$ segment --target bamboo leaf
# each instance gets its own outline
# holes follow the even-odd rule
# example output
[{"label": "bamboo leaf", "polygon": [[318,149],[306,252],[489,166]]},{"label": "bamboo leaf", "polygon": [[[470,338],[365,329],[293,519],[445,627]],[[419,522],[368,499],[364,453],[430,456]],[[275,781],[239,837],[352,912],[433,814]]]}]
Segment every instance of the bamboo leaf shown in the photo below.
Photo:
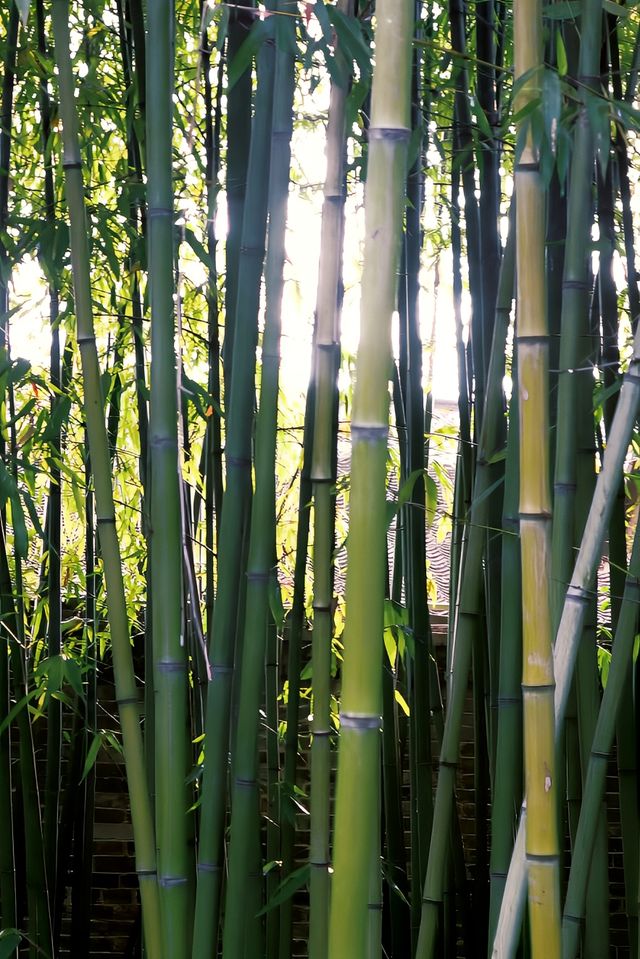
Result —
[{"label": "bamboo leaf", "polygon": [[101,733],[96,733],[89,748],[80,781],[83,782],[93,767],[102,744],[102,737]]},{"label": "bamboo leaf", "polygon": [[565,20],[569,19],[574,20],[579,17],[582,9],[582,3],[578,0],[559,0],[559,2],[551,4],[545,7],[543,11],[543,15],[546,19],[557,20]]},{"label": "bamboo leaf", "polygon": [[23,25],[26,27],[28,20],[29,11],[30,7],[30,0],[15,0],[17,8],[21,18]]},{"label": "bamboo leaf", "polygon": [[265,40],[273,37],[274,30],[273,25],[273,17],[265,20],[256,20],[252,26],[247,36],[228,67],[228,77],[227,94],[235,85],[248,68]]},{"label": "bamboo leaf", "polygon": [[22,940],[22,936],[17,929],[9,928],[0,931],[0,959],[10,959],[14,954],[16,949]]},{"label": "bamboo leaf", "polygon": [[292,872],[281,882],[267,904],[258,912],[258,916],[266,914],[292,897],[297,890],[307,883],[310,872],[310,867],[308,863],[307,863]]},{"label": "bamboo leaf", "polygon": [[0,725],[0,735],[7,729],[21,710],[27,706],[32,700],[40,695],[40,689],[32,689],[27,695],[23,697],[13,706]]},{"label": "bamboo leaf", "polygon": [[395,698],[398,703],[401,707],[406,716],[409,717],[410,713],[409,706],[404,698],[397,688],[395,691]]},{"label": "bamboo leaf", "polygon": [[558,72],[559,76],[563,77],[566,76],[568,69],[568,63],[565,45],[560,30],[556,29],[556,56]]}]

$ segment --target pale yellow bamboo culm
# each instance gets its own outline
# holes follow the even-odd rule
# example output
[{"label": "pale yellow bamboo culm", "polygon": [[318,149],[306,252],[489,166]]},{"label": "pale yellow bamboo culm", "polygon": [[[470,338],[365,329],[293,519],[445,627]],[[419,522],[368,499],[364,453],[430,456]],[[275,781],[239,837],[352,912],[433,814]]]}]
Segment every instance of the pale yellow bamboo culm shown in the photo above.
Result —
[{"label": "pale yellow bamboo culm", "polygon": [[[545,193],[539,169],[539,156],[528,129],[520,125],[516,169],[517,349],[520,429],[520,522],[522,581],[523,650],[523,703],[525,774],[525,794],[527,807],[526,852],[532,959],[559,959],[561,952],[561,918],[559,898],[559,856],[557,818],[557,791],[554,764],[554,680],[549,588],[551,503],[549,469],[548,376],[548,337],[544,265],[545,235]],[[522,78],[515,110],[540,96],[543,63],[541,0],[514,0],[514,51],[516,84]]]}]

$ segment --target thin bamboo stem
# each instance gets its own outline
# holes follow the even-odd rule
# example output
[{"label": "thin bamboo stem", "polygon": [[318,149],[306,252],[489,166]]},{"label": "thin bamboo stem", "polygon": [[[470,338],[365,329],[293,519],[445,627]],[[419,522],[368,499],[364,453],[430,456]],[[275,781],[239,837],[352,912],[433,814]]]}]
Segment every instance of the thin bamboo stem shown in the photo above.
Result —
[{"label": "thin bamboo stem", "polygon": [[103,414],[99,366],[94,329],[90,279],[91,275],[82,170],[71,58],[68,0],[54,0],[52,5],[55,48],[60,87],[60,110],[63,127],[63,161],[67,201],[69,210],[77,337],[82,363],[85,411],[95,491],[99,536],[104,567],[115,679],[130,797],[136,855],[136,868],[140,882],[146,948],[149,959],[158,959],[162,956],[161,919],[156,872],[155,839],[146,779],[143,745],[139,721],[139,705],[132,662],[120,551],[116,531],[108,443]]}]

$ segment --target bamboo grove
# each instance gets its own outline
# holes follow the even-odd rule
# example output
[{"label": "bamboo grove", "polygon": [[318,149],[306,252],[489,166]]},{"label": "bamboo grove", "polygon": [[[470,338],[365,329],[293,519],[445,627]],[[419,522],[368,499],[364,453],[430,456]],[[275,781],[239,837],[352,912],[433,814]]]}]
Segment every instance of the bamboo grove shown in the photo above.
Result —
[{"label": "bamboo grove", "polygon": [[[429,959],[460,956],[606,957],[640,955],[640,824],[638,694],[640,303],[637,267],[640,22],[635,4],[608,0],[447,0],[268,1],[259,5],[167,0],[6,0],[0,17],[0,959],[94,955],[95,819],[100,763],[116,763],[125,782],[138,898],[129,954],[155,959]],[[438,391],[448,376],[449,408]]]}]

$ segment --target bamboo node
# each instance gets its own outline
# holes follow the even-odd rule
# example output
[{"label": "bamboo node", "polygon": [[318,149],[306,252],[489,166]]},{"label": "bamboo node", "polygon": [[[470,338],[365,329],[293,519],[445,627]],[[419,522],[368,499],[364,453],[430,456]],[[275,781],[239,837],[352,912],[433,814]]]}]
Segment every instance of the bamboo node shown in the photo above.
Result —
[{"label": "bamboo node", "polygon": [[200,863],[200,861],[197,865],[196,870],[199,873],[210,873],[214,874],[222,871],[222,867],[220,864],[208,863]]},{"label": "bamboo node", "polygon": [[363,715],[347,713],[340,713],[340,720],[341,726],[358,730],[364,730],[373,729],[378,730],[381,726],[381,717],[378,715]]},{"label": "bamboo node", "polygon": [[354,438],[362,442],[378,442],[381,440],[386,440],[388,433],[388,426],[376,426],[352,424],[351,431]]},{"label": "bamboo node", "polygon": [[368,138],[369,142],[376,141],[388,141],[405,143],[409,141],[411,132],[408,128],[390,127],[370,127],[368,133]]},{"label": "bamboo node", "polygon": [[566,597],[566,601],[572,601],[581,604],[585,604],[591,601],[592,595],[590,591],[576,584],[570,584],[567,590]]},{"label": "bamboo node", "polygon": [[158,876],[158,884],[164,888],[172,888],[185,885],[187,884],[187,877],[171,876]]}]

